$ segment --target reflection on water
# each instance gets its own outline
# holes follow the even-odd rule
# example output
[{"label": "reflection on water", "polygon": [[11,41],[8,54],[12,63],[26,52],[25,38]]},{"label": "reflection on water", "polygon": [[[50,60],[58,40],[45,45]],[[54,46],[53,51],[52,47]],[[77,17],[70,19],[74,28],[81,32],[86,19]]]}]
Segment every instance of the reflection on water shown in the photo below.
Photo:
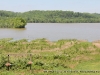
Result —
[{"label": "reflection on water", "polygon": [[0,28],[0,38],[7,38],[22,39],[31,39],[29,40],[40,38],[47,38],[48,40],[55,41],[61,39],[81,39],[85,40],[83,39],[90,41],[99,40],[100,38],[100,23],[28,23],[25,28],[21,29],[13,29],[9,28],[11,29],[7,28],[9,29],[5,28]]}]

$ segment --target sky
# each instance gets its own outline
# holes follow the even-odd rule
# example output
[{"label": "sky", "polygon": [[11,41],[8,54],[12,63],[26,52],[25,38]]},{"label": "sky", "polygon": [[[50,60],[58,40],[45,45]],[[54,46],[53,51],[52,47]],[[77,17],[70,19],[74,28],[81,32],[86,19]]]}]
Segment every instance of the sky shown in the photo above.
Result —
[{"label": "sky", "polygon": [[17,12],[24,12],[32,10],[61,10],[68,11],[81,12],[96,13],[100,13],[100,0],[1,0],[0,3],[0,10],[12,11]]}]

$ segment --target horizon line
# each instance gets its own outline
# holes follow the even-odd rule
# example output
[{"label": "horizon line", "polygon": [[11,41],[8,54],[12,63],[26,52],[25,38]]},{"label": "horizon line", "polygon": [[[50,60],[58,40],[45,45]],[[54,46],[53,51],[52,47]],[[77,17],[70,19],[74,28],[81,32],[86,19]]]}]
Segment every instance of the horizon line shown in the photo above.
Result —
[{"label": "horizon line", "polygon": [[6,10],[0,10],[1,11],[6,11],[18,13],[23,13],[31,11],[69,11],[82,13],[93,13],[91,14],[95,13],[100,14],[100,13],[94,12],[82,12],[78,11],[66,10],[32,10],[22,11],[18,11]]}]

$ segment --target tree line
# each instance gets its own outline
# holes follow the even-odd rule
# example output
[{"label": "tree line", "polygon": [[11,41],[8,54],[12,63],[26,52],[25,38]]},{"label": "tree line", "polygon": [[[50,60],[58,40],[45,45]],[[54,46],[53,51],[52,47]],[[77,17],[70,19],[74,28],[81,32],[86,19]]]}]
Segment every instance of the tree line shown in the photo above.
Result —
[{"label": "tree line", "polygon": [[[27,21],[27,23],[99,23],[100,21],[100,14],[96,13],[86,13],[76,12],[70,11],[54,10],[46,10],[48,11],[40,10],[34,10],[21,13],[22,12],[16,12],[8,11],[0,10],[0,27],[15,27],[13,28],[19,27],[24,27]],[[20,25],[22,26],[17,26]],[[24,21],[21,21],[22,20]],[[23,23],[23,26],[22,25]],[[13,25],[15,26],[12,26]]]},{"label": "tree line", "polygon": [[100,15],[98,14],[94,15],[96,14],[84,13],[69,11],[42,11],[36,10],[38,11],[32,11],[24,12],[21,16],[25,18],[27,22],[36,23],[96,23],[100,22]]}]

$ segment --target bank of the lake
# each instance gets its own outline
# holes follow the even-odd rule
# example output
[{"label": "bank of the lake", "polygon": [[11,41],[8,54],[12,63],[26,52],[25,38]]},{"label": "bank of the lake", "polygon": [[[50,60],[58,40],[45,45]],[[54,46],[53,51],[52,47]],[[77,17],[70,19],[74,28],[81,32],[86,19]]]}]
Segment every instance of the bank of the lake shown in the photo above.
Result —
[{"label": "bank of the lake", "polygon": [[[95,71],[96,73],[91,72],[91,73],[89,72],[90,75],[93,74],[91,75],[99,74],[100,67],[99,62],[100,64],[99,56],[100,58],[100,41],[93,42],[89,42],[85,40],[67,39],[60,40],[53,42],[43,38],[44,39],[38,39],[30,41],[30,42],[25,39],[20,40],[16,41],[14,41],[11,39],[1,39],[0,42],[0,74],[3,75],[22,75],[20,74],[29,75],[34,75],[32,74],[39,75],[48,75],[46,74],[53,75],[71,75],[83,75],[88,73],[76,72],[77,71]],[[9,56],[9,62],[11,65],[11,67],[8,72],[7,70],[7,67],[5,65],[8,61],[8,54]],[[31,69],[30,71],[30,65],[27,63],[32,62]],[[54,71],[56,72],[53,72]],[[99,72],[96,72],[97,71]]]}]

